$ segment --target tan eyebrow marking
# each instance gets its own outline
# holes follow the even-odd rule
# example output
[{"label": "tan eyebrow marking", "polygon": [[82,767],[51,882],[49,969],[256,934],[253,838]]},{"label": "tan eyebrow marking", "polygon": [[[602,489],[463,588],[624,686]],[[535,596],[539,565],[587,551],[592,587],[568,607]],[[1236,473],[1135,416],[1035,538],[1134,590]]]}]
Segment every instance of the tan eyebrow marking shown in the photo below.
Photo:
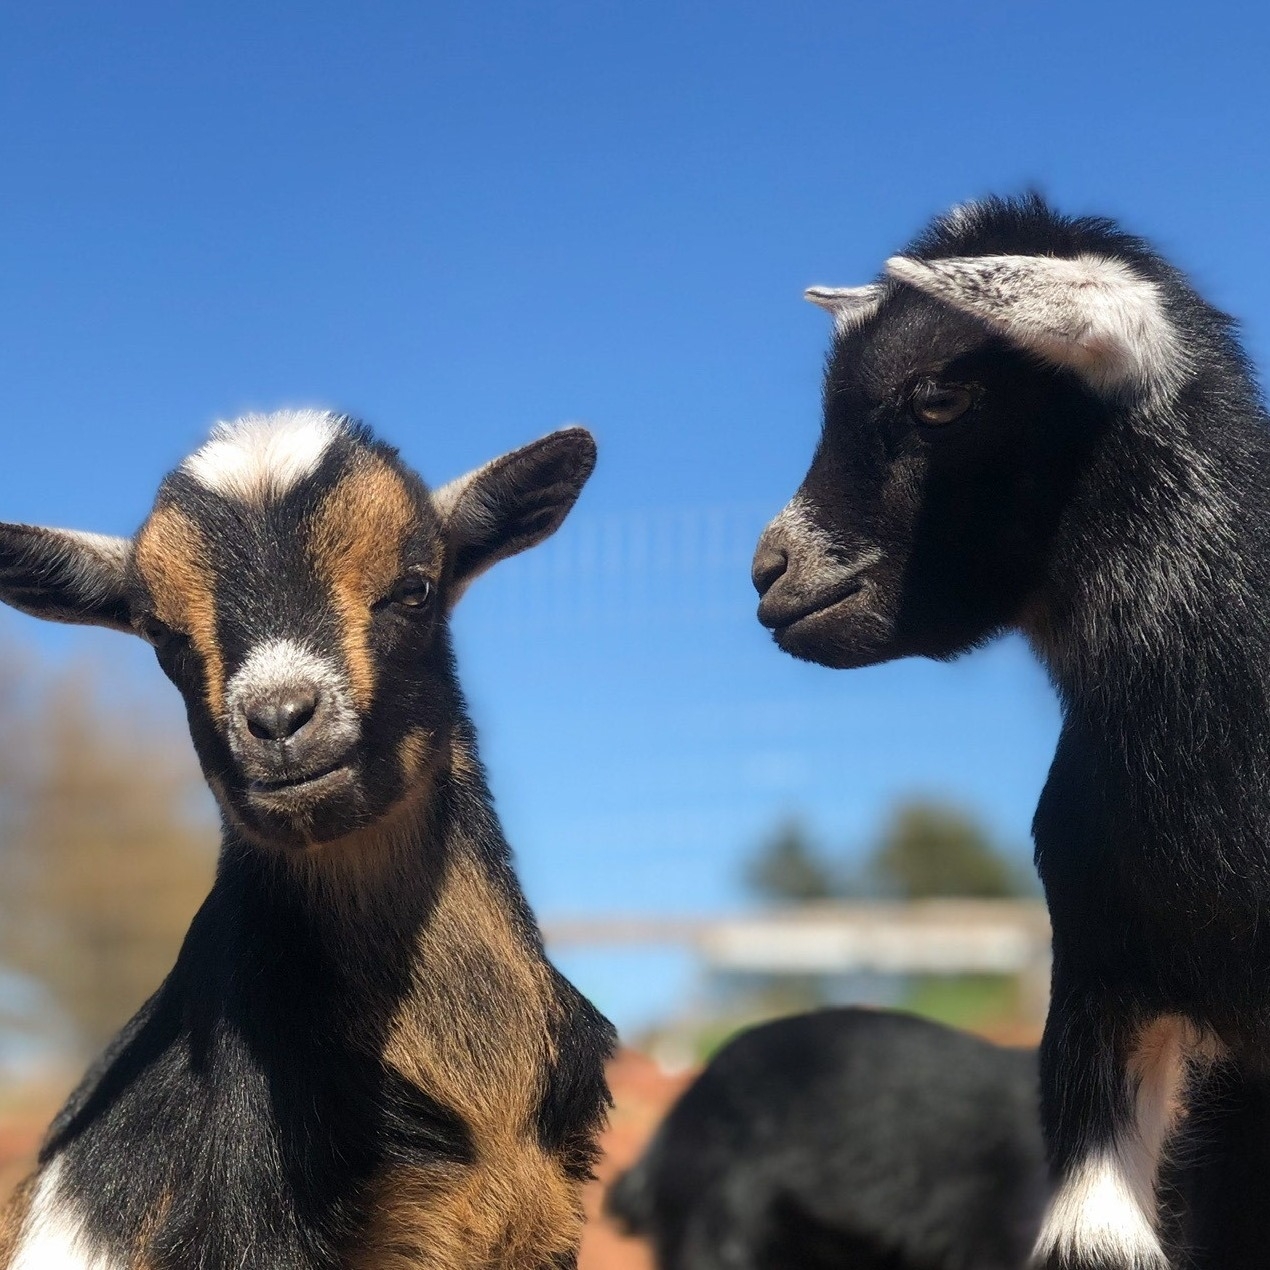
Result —
[{"label": "tan eyebrow marking", "polygon": [[347,671],[354,701],[359,710],[368,708],[374,692],[376,676],[367,638],[372,605],[384,596],[400,574],[404,542],[418,523],[415,503],[401,477],[378,456],[358,456],[352,470],[326,495],[313,516],[310,553],[318,572],[331,588],[333,603],[340,618]]},{"label": "tan eyebrow marking", "polygon": [[205,538],[197,525],[173,504],[157,506],[137,537],[135,561],[155,604],[155,615],[165,624],[188,635],[204,664],[206,702],[214,718],[224,717],[224,659],[217,635],[215,584]]}]

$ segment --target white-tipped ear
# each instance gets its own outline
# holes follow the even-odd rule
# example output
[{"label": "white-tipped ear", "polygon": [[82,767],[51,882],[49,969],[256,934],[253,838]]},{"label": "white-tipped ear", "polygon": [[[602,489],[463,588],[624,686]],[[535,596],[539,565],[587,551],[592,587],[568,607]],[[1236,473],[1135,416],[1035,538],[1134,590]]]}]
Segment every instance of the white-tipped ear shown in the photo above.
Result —
[{"label": "white-tipped ear", "polygon": [[817,285],[807,288],[804,293],[804,299],[830,313],[834,320],[836,332],[842,333],[860,326],[872,316],[880,307],[884,294],[884,286],[875,283],[862,286],[838,288]]},{"label": "white-tipped ear", "polygon": [[131,545],[129,539],[18,524],[0,524],[0,600],[30,615],[54,621],[101,626],[130,632],[132,628],[127,578],[127,562]]},{"label": "white-tipped ear", "polygon": [[1183,355],[1177,332],[1165,312],[1157,285],[1140,277],[1123,261],[1092,255],[1065,257],[999,255],[922,260],[897,255],[886,262],[888,275],[989,324],[1016,345],[1077,373],[1097,392],[1116,393],[1128,388],[1150,391],[1172,388],[1183,375]]},{"label": "white-tipped ear", "polygon": [[572,508],[596,463],[596,444],[585,428],[569,427],[502,456],[434,491],[432,499],[448,536],[451,561],[449,602],[453,604],[471,580],[498,561],[533,546],[553,534]]}]

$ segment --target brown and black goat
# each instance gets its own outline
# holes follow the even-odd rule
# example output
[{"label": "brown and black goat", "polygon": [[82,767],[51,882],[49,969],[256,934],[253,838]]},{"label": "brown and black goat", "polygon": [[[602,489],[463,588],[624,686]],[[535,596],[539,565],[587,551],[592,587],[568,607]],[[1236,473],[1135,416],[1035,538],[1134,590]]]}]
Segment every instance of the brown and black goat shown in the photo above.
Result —
[{"label": "brown and black goat", "polygon": [[0,1266],[7,1270],[353,1270],[543,1270],[574,1265],[581,1224],[579,1193],[608,1103],[603,1068],[612,1028],[550,965],[510,864],[456,678],[447,623],[448,610],[478,572],[552,534],[571,508],[594,465],[594,441],[581,429],[562,430],[432,492],[360,423],[320,412],[288,412],[226,424],[163,482],[151,515],[131,541],[17,525],[0,525],[0,598],[35,616],[134,631],[154,645],[161,667],[183,694],[196,751],[224,818],[218,876],[165,982],[95,1065],[52,1126],[35,1172],[0,1218]]}]

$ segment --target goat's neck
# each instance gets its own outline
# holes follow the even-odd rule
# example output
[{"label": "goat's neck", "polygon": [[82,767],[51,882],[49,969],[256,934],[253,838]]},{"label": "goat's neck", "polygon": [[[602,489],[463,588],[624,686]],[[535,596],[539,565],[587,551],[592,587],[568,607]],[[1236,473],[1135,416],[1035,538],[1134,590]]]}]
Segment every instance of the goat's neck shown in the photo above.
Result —
[{"label": "goat's neck", "polygon": [[1023,626],[1069,708],[1107,716],[1162,706],[1171,695],[1187,711],[1196,704],[1194,695],[1238,693],[1246,711],[1249,688],[1262,693],[1270,664],[1267,588],[1270,584],[1270,541],[1265,532],[1270,463],[1262,419],[1212,444],[1193,440],[1181,417],[1166,434],[1161,424],[1126,426],[1110,431],[1069,505],[1051,551],[1050,574]]},{"label": "goat's neck", "polygon": [[[453,984],[456,995],[472,989],[474,961],[493,960],[537,970],[542,958],[537,932],[510,868],[506,845],[480,771],[438,774],[423,805],[411,809],[377,837],[319,848],[300,860],[269,854],[227,833],[214,890],[191,931],[183,961],[212,945],[226,954],[222,985],[229,998],[248,996],[247,1011],[286,1010],[297,991],[307,1000],[316,1026],[357,1033],[373,1014],[384,1020],[410,1008],[421,982]],[[485,969],[485,980],[505,977]]]},{"label": "goat's neck", "polygon": [[1261,791],[1270,763],[1270,546],[1264,527],[1270,460],[1246,434],[1205,450],[1128,433],[1110,439],[1054,543],[1050,577],[1024,628],[1058,688],[1066,716],[1061,753],[1080,748],[1081,798],[1104,802],[1112,824],[1137,827],[1170,852],[1200,841],[1248,858],[1263,852],[1270,806]]}]

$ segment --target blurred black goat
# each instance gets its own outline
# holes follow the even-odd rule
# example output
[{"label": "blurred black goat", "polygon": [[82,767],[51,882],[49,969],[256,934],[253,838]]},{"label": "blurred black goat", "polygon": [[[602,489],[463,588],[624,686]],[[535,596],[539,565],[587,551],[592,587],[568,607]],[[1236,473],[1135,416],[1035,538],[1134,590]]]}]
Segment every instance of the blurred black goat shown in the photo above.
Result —
[{"label": "blurred black goat", "polygon": [[1025,1264],[1041,1220],[1046,1197],[1046,1174],[1037,1103],[1036,1052],[1008,1049],[906,1014],[838,1008],[779,1020],[747,1031],[725,1047],[675,1105],[640,1161],[616,1181],[607,1198],[608,1211],[629,1231],[651,1240],[661,1270],[1017,1270]]}]

